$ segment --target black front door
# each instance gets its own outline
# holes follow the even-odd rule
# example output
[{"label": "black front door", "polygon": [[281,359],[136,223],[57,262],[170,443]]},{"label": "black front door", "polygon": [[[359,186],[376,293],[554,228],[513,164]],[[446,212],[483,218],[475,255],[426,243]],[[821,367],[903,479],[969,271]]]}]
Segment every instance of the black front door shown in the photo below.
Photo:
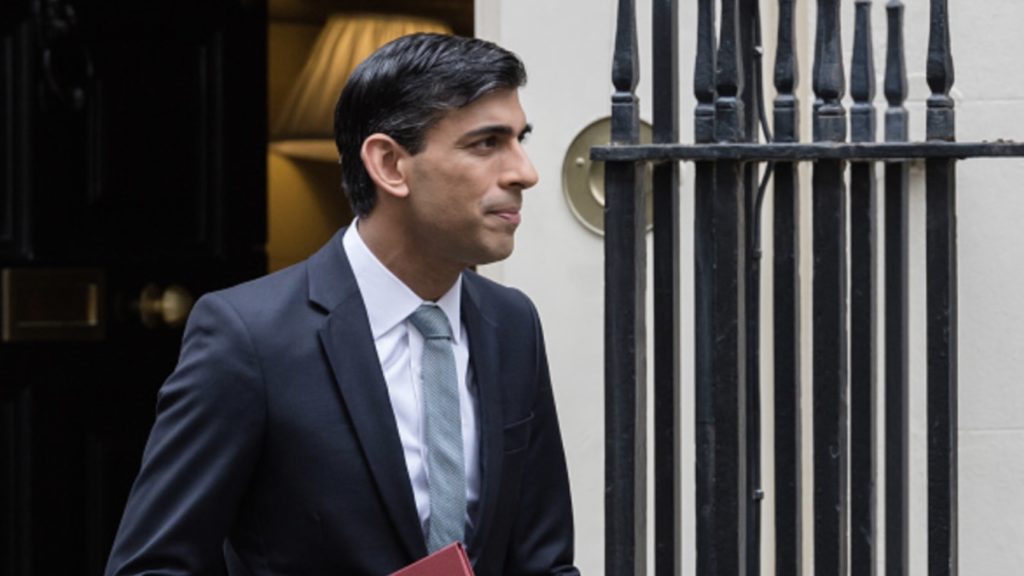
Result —
[{"label": "black front door", "polygon": [[0,574],[101,574],[152,421],[157,388],[175,365],[188,300],[208,291],[259,275],[265,270],[266,18],[263,0],[238,0],[6,0],[0,8],[0,536]]}]

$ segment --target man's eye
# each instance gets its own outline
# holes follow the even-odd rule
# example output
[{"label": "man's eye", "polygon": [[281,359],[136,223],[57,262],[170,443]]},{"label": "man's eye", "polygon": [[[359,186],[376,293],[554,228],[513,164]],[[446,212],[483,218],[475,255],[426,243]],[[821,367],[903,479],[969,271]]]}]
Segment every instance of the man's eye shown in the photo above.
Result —
[{"label": "man's eye", "polygon": [[475,147],[481,149],[492,149],[497,147],[499,143],[497,136],[490,136],[480,140],[475,143]]}]

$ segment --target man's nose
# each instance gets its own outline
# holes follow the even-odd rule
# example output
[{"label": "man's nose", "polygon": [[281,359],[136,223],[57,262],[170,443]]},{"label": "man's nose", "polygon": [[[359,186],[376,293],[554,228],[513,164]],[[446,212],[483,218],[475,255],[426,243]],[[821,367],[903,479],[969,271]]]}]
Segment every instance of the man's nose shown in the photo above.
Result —
[{"label": "man's nose", "polygon": [[526,152],[521,142],[515,142],[512,148],[510,158],[505,170],[503,186],[508,187],[515,187],[521,189],[526,189],[535,185],[539,181],[539,176],[532,162]]}]

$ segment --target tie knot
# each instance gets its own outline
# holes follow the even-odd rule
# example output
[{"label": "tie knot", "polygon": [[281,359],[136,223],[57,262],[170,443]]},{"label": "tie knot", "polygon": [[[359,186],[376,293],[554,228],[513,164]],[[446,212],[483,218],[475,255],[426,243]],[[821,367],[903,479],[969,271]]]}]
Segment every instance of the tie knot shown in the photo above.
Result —
[{"label": "tie knot", "polygon": [[447,339],[452,339],[452,331],[446,315],[439,307],[433,304],[423,304],[409,316],[409,320],[425,339],[436,339],[440,338]]}]

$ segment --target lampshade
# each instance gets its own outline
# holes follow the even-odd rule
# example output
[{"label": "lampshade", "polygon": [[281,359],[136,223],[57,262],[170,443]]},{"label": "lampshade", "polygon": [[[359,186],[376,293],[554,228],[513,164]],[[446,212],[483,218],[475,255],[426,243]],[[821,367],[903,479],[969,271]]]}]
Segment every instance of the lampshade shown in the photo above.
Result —
[{"label": "lampshade", "polygon": [[418,32],[453,33],[444,23],[425,18],[394,15],[368,14],[337,14],[329,17],[318,37],[309,58],[287,98],[281,114],[274,123],[271,133],[271,147],[276,151],[289,156],[307,159],[337,162],[338,156],[333,137],[333,120],[336,103],[341,91],[355,67],[379,47],[396,38]]}]

